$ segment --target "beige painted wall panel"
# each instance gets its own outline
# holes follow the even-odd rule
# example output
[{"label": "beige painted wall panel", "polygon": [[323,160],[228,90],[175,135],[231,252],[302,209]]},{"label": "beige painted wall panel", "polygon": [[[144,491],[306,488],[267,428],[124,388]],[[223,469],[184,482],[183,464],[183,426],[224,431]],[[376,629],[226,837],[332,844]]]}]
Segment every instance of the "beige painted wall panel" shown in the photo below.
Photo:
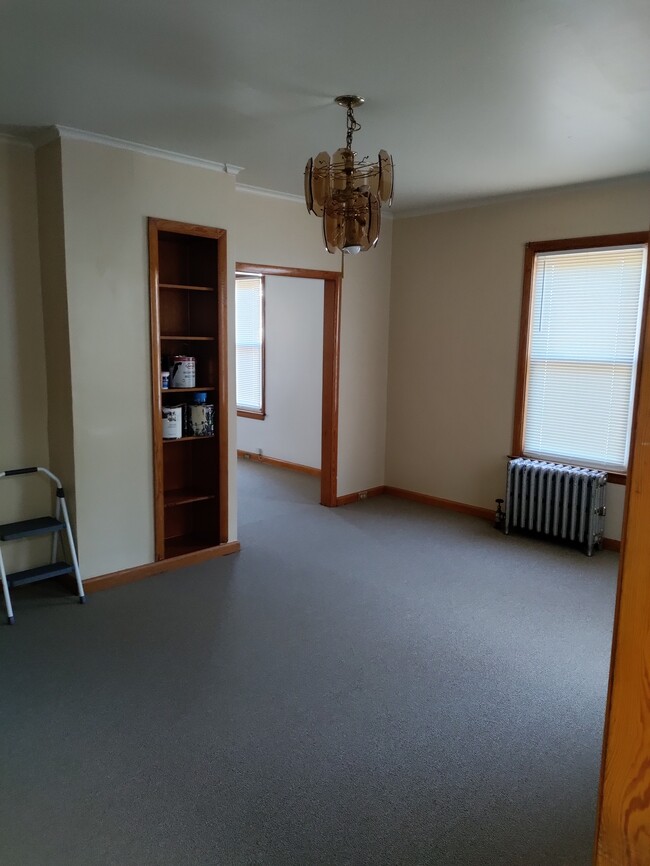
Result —
[{"label": "beige painted wall panel", "polygon": [[[74,439],[77,488],[79,554],[85,578],[153,561],[154,551],[147,221],[148,215],[230,229],[234,195],[234,178],[223,173],[80,140],[62,140],[66,251],[74,413]],[[236,537],[235,438],[233,410],[230,427],[230,538]],[[229,246],[229,270],[233,275],[229,290],[234,290],[234,260]],[[234,322],[234,306],[229,315],[230,331]],[[234,379],[230,397],[234,401]]]},{"label": "beige painted wall panel", "polygon": [[[386,483],[459,502],[492,508],[496,497],[504,495],[505,459],[511,448],[524,251],[527,241],[647,230],[650,223],[650,177],[549,193],[492,205],[395,221],[393,244]],[[620,538],[622,510],[621,491],[610,489],[610,511],[605,530],[609,537]]]},{"label": "beige painted wall panel", "polygon": [[[374,250],[355,256],[346,256],[342,290],[339,425],[339,455],[338,496],[384,484],[387,367],[388,359],[388,319],[390,288],[391,220],[385,218],[378,246]],[[236,260],[249,263],[341,271],[341,255],[326,253],[322,243],[322,225],[316,217],[308,214],[303,202],[270,197],[239,190],[237,198]]]},{"label": "beige painted wall panel", "polygon": [[384,219],[379,243],[375,248],[359,255],[345,257],[341,323],[341,369],[339,440],[339,496],[384,485],[384,460],[386,441],[387,383],[388,373],[388,341],[392,236],[392,220]]},{"label": "beige painted wall panel", "polygon": [[[39,260],[36,174],[33,150],[23,143],[0,136],[0,371],[0,470],[36,465],[49,466],[47,419],[47,393]],[[49,513],[51,486],[42,476],[20,476],[0,479],[0,524]],[[3,544],[3,555],[9,572],[48,562],[49,540],[36,539]]]},{"label": "beige painted wall panel", "polygon": [[72,395],[66,270],[64,236],[63,201],[60,142],[56,140],[38,149],[35,156],[38,197],[38,245],[33,252],[34,256],[40,256],[48,404],[47,424],[51,469],[63,482],[72,523],[76,532],[76,508]]}]

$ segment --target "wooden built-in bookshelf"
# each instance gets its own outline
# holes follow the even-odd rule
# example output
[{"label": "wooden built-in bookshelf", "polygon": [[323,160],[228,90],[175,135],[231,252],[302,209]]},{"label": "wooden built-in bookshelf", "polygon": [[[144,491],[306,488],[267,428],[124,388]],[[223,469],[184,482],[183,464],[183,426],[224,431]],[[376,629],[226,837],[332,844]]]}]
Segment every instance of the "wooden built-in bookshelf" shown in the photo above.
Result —
[{"label": "wooden built-in bookshelf", "polygon": [[[149,218],[149,274],[150,278],[154,483],[155,555],[157,561],[211,548],[217,549],[228,540],[226,287],[227,283],[226,230],[159,219]],[[215,413],[214,436],[185,435],[175,439],[163,439],[162,407],[190,403],[193,394],[206,391]],[[165,357],[188,355],[196,358],[196,387],[162,388],[161,375]]]}]

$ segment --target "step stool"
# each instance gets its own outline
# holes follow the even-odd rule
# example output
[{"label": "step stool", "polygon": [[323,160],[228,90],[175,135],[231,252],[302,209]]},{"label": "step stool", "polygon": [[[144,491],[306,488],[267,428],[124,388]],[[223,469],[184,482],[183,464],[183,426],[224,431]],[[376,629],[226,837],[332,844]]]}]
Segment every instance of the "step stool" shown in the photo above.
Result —
[{"label": "step stool", "polygon": [[[72,573],[75,575],[80,603],[85,603],[86,599],[80,574],[77,556],[62,485],[60,480],[45,467],[29,467],[20,469],[7,470],[0,472],[0,478],[41,472],[56,484],[56,517],[47,516],[0,525],[0,541],[3,542],[46,534],[53,534],[50,563],[18,572],[7,574],[5,568],[0,545],[0,576],[9,625],[14,623],[14,615],[10,597],[9,588]],[[72,564],[64,561],[57,561],[57,556],[60,531],[65,529],[70,557]]]}]

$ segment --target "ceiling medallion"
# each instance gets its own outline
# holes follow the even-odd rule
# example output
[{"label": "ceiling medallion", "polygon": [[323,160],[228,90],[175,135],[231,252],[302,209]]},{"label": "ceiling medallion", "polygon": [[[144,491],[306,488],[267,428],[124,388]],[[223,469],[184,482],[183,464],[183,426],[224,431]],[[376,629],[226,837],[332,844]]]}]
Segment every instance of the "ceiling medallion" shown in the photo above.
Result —
[{"label": "ceiling medallion", "polygon": [[305,171],[305,198],[308,211],[322,218],[324,242],[328,252],[333,253],[338,249],[350,254],[356,254],[374,247],[379,239],[381,207],[382,203],[392,204],[393,190],[393,159],[385,150],[380,150],[377,161],[371,163],[368,156],[355,164],[356,153],[352,150],[353,133],[361,129],[354,116],[353,110],[363,104],[364,98],[345,94],[334,99],[337,104],[347,109],[347,127],[346,146],[336,151],[331,158],[328,153],[322,152],[308,161]]}]

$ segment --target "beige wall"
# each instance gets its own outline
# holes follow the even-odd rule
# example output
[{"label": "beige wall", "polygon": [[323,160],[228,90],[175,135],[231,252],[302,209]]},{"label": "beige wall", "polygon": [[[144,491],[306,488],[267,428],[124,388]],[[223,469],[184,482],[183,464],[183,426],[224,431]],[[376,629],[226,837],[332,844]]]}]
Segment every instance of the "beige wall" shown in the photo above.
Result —
[{"label": "beige wall", "polygon": [[63,215],[63,198],[60,142],[56,140],[39,149],[36,155],[36,172],[38,195],[39,254],[42,265],[42,294],[48,403],[47,429],[49,441],[51,469],[63,482],[72,522],[76,531],[76,501],[70,344]]},{"label": "beige wall", "polygon": [[[68,136],[59,144],[53,143],[38,151],[39,179],[45,210],[53,219],[41,235],[41,247],[54,262],[56,256],[47,244],[64,241],[57,265],[65,264],[64,275],[52,280],[51,298],[64,291],[67,310],[50,308],[48,318],[57,324],[57,337],[68,326],[71,399],[54,406],[50,431],[54,440],[69,421],[69,451],[76,488],[77,539],[83,577],[87,578],[153,561],[152,453],[146,216],[154,216],[221,227],[228,231],[229,293],[233,297],[235,260],[325,270],[340,269],[340,258],[323,251],[318,220],[309,217],[300,202],[236,190],[235,176]],[[343,285],[341,367],[339,495],[383,483],[387,365],[390,229],[388,222],[379,249],[351,263]],[[236,538],[236,460],[234,364],[234,304],[229,303],[230,416],[229,431],[230,461],[230,539]],[[63,224],[56,216],[62,200]],[[70,406],[70,419],[60,416]]]},{"label": "beige wall", "polygon": [[[386,218],[377,248],[357,256],[346,256],[342,293],[339,416],[339,457],[338,496],[384,484],[388,343],[388,323],[390,288],[390,266],[392,242],[392,221]],[[323,248],[321,221],[307,213],[303,202],[263,196],[240,190],[237,197],[235,242],[237,260],[241,262],[340,271],[342,256],[327,253]]]},{"label": "beige wall", "polygon": [[378,244],[374,249],[358,255],[345,257],[341,321],[341,362],[339,440],[339,496],[384,485],[388,372],[388,342],[392,237],[393,222],[385,218]]},{"label": "beige wall", "polygon": [[[0,193],[0,264],[4,285],[0,349],[8,374],[2,378],[3,414],[9,418],[1,442],[4,465],[53,461],[67,483],[76,482],[79,551],[85,577],[135,566],[153,559],[150,371],[146,217],[150,215],[226,228],[232,295],[236,261],[336,271],[342,260],[323,251],[318,220],[306,214],[303,203],[239,190],[232,175],[71,138],[42,147],[35,156],[27,146],[0,141],[0,170],[5,180]],[[342,301],[338,495],[386,483],[490,509],[503,488],[505,458],[511,443],[523,255],[525,241],[645,229],[650,221],[650,177],[537,196],[419,218],[385,221],[378,248],[358,257],[346,257]],[[230,359],[230,538],[236,538],[236,484],[234,386],[234,307],[229,304]],[[610,487],[607,535],[619,535],[624,490]],[[48,266],[43,275],[43,310],[40,303],[36,174],[40,209],[40,255]]]},{"label": "beige wall", "polygon": [[[650,177],[554,192],[484,206],[396,221],[393,242],[386,483],[446,499],[489,508],[504,491],[505,459],[511,448],[524,249],[525,242],[649,229],[650,219]],[[620,538],[624,488],[609,484],[606,536]]]},{"label": "beige wall", "polygon": [[[37,195],[33,149],[24,143],[0,136],[0,371],[0,470],[33,465],[49,466],[47,418],[48,409],[38,247]],[[51,487],[40,475],[0,479],[0,523],[8,522],[49,513]],[[3,545],[3,552],[9,572],[48,561],[49,540],[36,539]]]},{"label": "beige wall", "polygon": [[[231,229],[234,194],[234,176],[76,139],[61,141],[70,349],[74,426],[74,450],[77,503],[77,536],[82,573],[85,578],[151,562],[154,557],[153,497],[147,226],[148,215]],[[231,426],[230,538],[236,537],[236,514],[234,440],[234,413]],[[229,251],[229,271],[235,276],[231,245]]]}]

